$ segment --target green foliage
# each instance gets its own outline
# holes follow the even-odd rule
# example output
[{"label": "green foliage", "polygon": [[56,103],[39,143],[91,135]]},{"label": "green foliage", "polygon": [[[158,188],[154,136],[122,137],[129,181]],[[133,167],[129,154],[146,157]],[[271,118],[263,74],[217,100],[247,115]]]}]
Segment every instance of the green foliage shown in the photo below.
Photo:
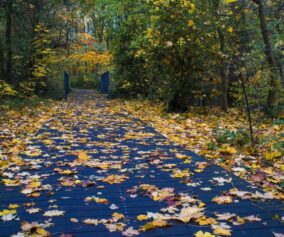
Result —
[{"label": "green foliage", "polygon": [[229,144],[234,145],[240,147],[242,147],[248,144],[249,144],[250,140],[249,135],[246,131],[245,129],[240,129],[236,131],[233,131],[221,129],[217,129],[216,132],[216,141],[220,144]]},{"label": "green foliage", "polygon": [[48,100],[43,98],[35,97],[31,98],[19,97],[14,97],[10,98],[2,99],[0,107],[0,112],[3,112],[11,110],[18,111],[25,110],[27,107],[30,108],[36,107],[41,104],[47,104],[52,103],[52,101],[48,99]]},{"label": "green foliage", "polygon": [[71,88],[88,89],[94,89],[99,88],[99,83],[100,83],[99,79],[97,75],[93,73],[85,74],[80,73],[80,74],[75,75],[71,75],[72,78],[71,83]]},{"label": "green foliage", "polygon": [[207,144],[207,146],[209,150],[213,150],[213,151],[218,149],[218,145],[214,142],[211,142]]}]

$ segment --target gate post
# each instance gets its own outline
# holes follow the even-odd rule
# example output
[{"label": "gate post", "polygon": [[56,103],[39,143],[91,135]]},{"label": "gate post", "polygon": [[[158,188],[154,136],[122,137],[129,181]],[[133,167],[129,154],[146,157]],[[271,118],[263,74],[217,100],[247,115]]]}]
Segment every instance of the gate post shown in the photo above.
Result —
[{"label": "gate post", "polygon": [[100,92],[103,94],[108,94],[109,90],[110,80],[110,75],[108,70],[107,72],[106,72],[101,75],[100,88]]},{"label": "gate post", "polygon": [[67,97],[70,91],[69,76],[67,72],[65,70],[64,72],[64,98],[67,99]]}]

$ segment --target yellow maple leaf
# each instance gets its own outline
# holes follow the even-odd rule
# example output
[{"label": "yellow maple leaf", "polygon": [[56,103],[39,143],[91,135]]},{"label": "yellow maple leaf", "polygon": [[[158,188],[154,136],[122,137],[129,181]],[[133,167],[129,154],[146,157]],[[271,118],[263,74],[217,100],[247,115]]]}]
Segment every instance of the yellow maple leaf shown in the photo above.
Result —
[{"label": "yellow maple leaf", "polygon": [[45,230],[41,227],[37,227],[36,230],[36,232],[39,236],[44,237],[49,237],[50,235],[50,233]]},{"label": "yellow maple leaf", "polygon": [[192,207],[187,207],[182,209],[178,216],[179,217],[173,218],[186,223],[193,219],[197,219],[204,215],[203,214],[205,213],[203,212],[204,208],[199,208],[194,206]]},{"label": "yellow maple leaf", "polygon": [[9,214],[15,214],[18,212],[15,210],[9,210],[5,209],[1,211],[0,212],[0,216],[8,215]]},{"label": "yellow maple leaf", "polygon": [[279,151],[274,151],[276,152],[266,152],[265,157],[267,160],[273,160],[275,158],[281,157],[282,155],[283,154]]},{"label": "yellow maple leaf", "polygon": [[86,152],[79,152],[78,157],[79,161],[84,162],[84,161],[88,161],[90,158]]},{"label": "yellow maple leaf", "polygon": [[16,209],[20,206],[17,204],[10,204],[9,207],[11,209]]},{"label": "yellow maple leaf", "polygon": [[138,215],[137,218],[140,222],[141,221],[148,220],[149,219],[147,215]]},{"label": "yellow maple leaf", "polygon": [[26,186],[31,189],[35,188],[39,188],[41,186],[41,182],[39,181],[35,181],[37,180],[33,181]]},{"label": "yellow maple leaf", "polygon": [[40,197],[41,193],[39,192],[35,192],[28,195],[30,197]]},{"label": "yellow maple leaf", "polygon": [[245,224],[245,218],[240,218],[242,217],[237,216],[237,220],[238,224],[243,225],[241,224]]},{"label": "yellow maple leaf", "polygon": [[208,218],[204,216],[203,216],[199,218],[195,221],[201,225],[201,226],[208,225],[217,224],[217,221],[213,218]]},{"label": "yellow maple leaf", "polygon": [[238,153],[237,152],[236,148],[232,147],[227,147],[227,150],[226,148],[227,153],[232,154]]},{"label": "yellow maple leaf", "polygon": [[16,186],[20,185],[20,181],[18,180],[4,179],[2,180],[5,186]]},{"label": "yellow maple leaf", "polygon": [[151,222],[146,223],[146,224],[141,227],[140,226],[140,230],[145,232],[146,231],[159,227],[163,227],[168,226],[168,223],[166,221],[159,219],[157,220],[155,220]]},{"label": "yellow maple leaf", "polygon": [[118,221],[125,218],[125,216],[123,214],[115,212],[115,213],[112,214],[112,218],[113,217],[115,221]]},{"label": "yellow maple leaf", "polygon": [[231,230],[225,229],[219,226],[214,226],[213,228],[213,232],[215,235],[226,236],[231,236]]},{"label": "yellow maple leaf", "polygon": [[199,232],[195,233],[195,237],[214,237],[216,236],[208,232],[198,231]]},{"label": "yellow maple leaf", "polygon": [[38,149],[36,150],[29,150],[24,152],[24,154],[31,157],[40,156],[42,153],[42,151]]},{"label": "yellow maple leaf", "polygon": [[177,153],[176,156],[178,159],[186,159],[189,157],[185,155],[180,153]]},{"label": "yellow maple leaf", "polygon": [[110,175],[106,177],[107,178],[102,179],[102,181],[110,184],[118,184],[123,182],[127,179],[129,178],[125,175]]},{"label": "yellow maple leaf", "polygon": [[228,196],[219,196],[221,197],[216,197],[211,200],[219,204],[229,204],[233,202],[233,201],[232,197]]},{"label": "yellow maple leaf", "polygon": [[227,146],[229,145],[224,145],[224,147],[223,145],[219,151],[224,154],[229,154],[227,155],[232,154],[236,154],[237,153],[237,149],[235,147]]}]

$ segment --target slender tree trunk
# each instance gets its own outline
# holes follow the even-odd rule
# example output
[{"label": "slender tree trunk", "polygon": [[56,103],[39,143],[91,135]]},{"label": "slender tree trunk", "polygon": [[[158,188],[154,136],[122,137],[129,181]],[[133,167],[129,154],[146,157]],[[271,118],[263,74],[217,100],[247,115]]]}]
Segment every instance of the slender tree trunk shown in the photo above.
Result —
[{"label": "slender tree trunk", "polygon": [[[238,59],[238,63],[240,63],[240,68],[241,74],[240,72],[239,78],[243,94],[245,105],[247,116],[250,135],[250,141],[252,146],[256,145],[255,144],[255,140],[252,121],[251,114],[249,98],[247,91],[247,88],[246,81],[249,81],[248,73],[246,67],[245,61],[241,59],[244,58],[245,53],[249,52],[250,48],[248,46],[249,41],[250,43],[250,38],[247,29],[247,22],[245,10],[246,9],[246,5],[244,2],[240,7],[239,12],[241,16],[240,21],[240,27],[241,31],[240,36],[241,41],[240,54],[240,58]],[[244,78],[244,73],[246,73],[246,78]],[[242,71],[242,68],[244,68],[245,72]]]},{"label": "slender tree trunk", "polygon": [[[228,108],[228,65],[222,54],[220,70],[221,80],[222,78],[221,87],[222,92],[221,95],[221,106],[224,111],[227,112]],[[226,44],[224,35],[221,29],[219,28],[217,28],[220,42],[220,50],[224,55],[226,52]]]},{"label": "slender tree trunk", "polygon": [[270,70],[270,81],[269,86],[270,86],[268,94],[267,103],[268,109],[274,116],[277,109],[278,103],[278,94],[279,78],[276,61],[275,60],[273,56],[272,48],[270,40],[270,36],[269,33],[265,16],[264,5],[263,0],[251,0],[254,2],[258,5],[258,11],[261,29],[263,40],[265,47],[265,52]]},{"label": "slender tree trunk", "polygon": [[0,43],[0,80],[2,79],[5,73],[4,64],[4,52],[3,47],[1,41]]},{"label": "slender tree trunk", "polygon": [[69,40],[69,32],[68,23],[67,26],[65,38],[65,43],[68,57],[69,55],[70,57],[70,53]]},{"label": "slender tree trunk", "polygon": [[104,36],[104,19],[101,20],[100,30],[98,36],[98,40],[101,44],[103,42]]},{"label": "slender tree trunk", "polygon": [[242,72],[240,76],[242,89],[245,101],[246,110],[249,124],[250,136],[251,145],[254,146],[254,135],[252,123],[250,107],[247,93],[246,88],[245,82],[243,76]]},{"label": "slender tree trunk", "polygon": [[[284,77],[283,64],[282,66],[281,60],[283,57],[280,50],[278,50],[277,57],[277,65],[279,69],[280,79],[281,77],[282,86],[284,86]],[[277,24],[276,29],[280,36],[281,34],[280,24],[281,23]]]},{"label": "slender tree trunk", "polygon": [[6,35],[5,33],[6,39],[6,49],[7,53],[6,60],[6,77],[9,82],[12,78],[12,62],[13,64],[12,58],[13,54],[12,47],[12,9],[13,0],[9,0],[7,1],[6,16]]}]

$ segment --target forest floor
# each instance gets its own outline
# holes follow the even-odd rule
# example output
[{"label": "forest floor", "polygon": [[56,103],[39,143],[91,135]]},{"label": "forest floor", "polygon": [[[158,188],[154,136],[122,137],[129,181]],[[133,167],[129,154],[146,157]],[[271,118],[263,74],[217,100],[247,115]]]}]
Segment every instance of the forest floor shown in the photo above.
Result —
[{"label": "forest floor", "polygon": [[[216,138],[215,128],[235,130],[245,123],[245,118],[234,111],[227,115],[217,113],[213,111],[203,115],[194,113],[164,115],[161,106],[145,102],[113,100],[108,100],[90,91],[75,91],[69,100],[56,102],[52,105],[41,103],[32,108],[19,111],[7,111],[1,118],[0,132],[1,148],[0,158],[1,162],[0,207],[0,227],[2,236],[9,236],[18,232],[17,236],[68,236],[100,236],[134,236],[139,234],[143,236],[244,236],[277,236],[277,233],[283,233],[283,219],[284,205],[278,199],[284,199],[280,189],[283,182],[283,164],[275,146],[282,140],[283,125],[279,124],[269,125],[264,123],[260,125],[259,134],[272,139],[251,151],[247,146],[240,147],[230,142],[221,144]],[[234,175],[250,180],[251,185]],[[207,157],[207,161],[191,151]],[[263,188],[259,190],[254,184]]]},{"label": "forest floor", "polygon": [[245,113],[236,109],[229,109],[227,114],[215,108],[205,108],[201,109],[191,108],[191,112],[183,113],[164,113],[165,109],[163,105],[148,101],[134,100],[116,100],[116,106],[126,109],[129,113],[141,119],[155,128],[162,134],[172,141],[189,149],[232,172],[236,175],[246,180],[263,188],[264,190],[273,192],[278,198],[284,200],[284,118],[272,122],[271,119],[263,120],[258,119],[259,115],[257,112],[253,117],[253,125],[255,145],[251,147],[250,138],[248,132],[248,121]]}]

